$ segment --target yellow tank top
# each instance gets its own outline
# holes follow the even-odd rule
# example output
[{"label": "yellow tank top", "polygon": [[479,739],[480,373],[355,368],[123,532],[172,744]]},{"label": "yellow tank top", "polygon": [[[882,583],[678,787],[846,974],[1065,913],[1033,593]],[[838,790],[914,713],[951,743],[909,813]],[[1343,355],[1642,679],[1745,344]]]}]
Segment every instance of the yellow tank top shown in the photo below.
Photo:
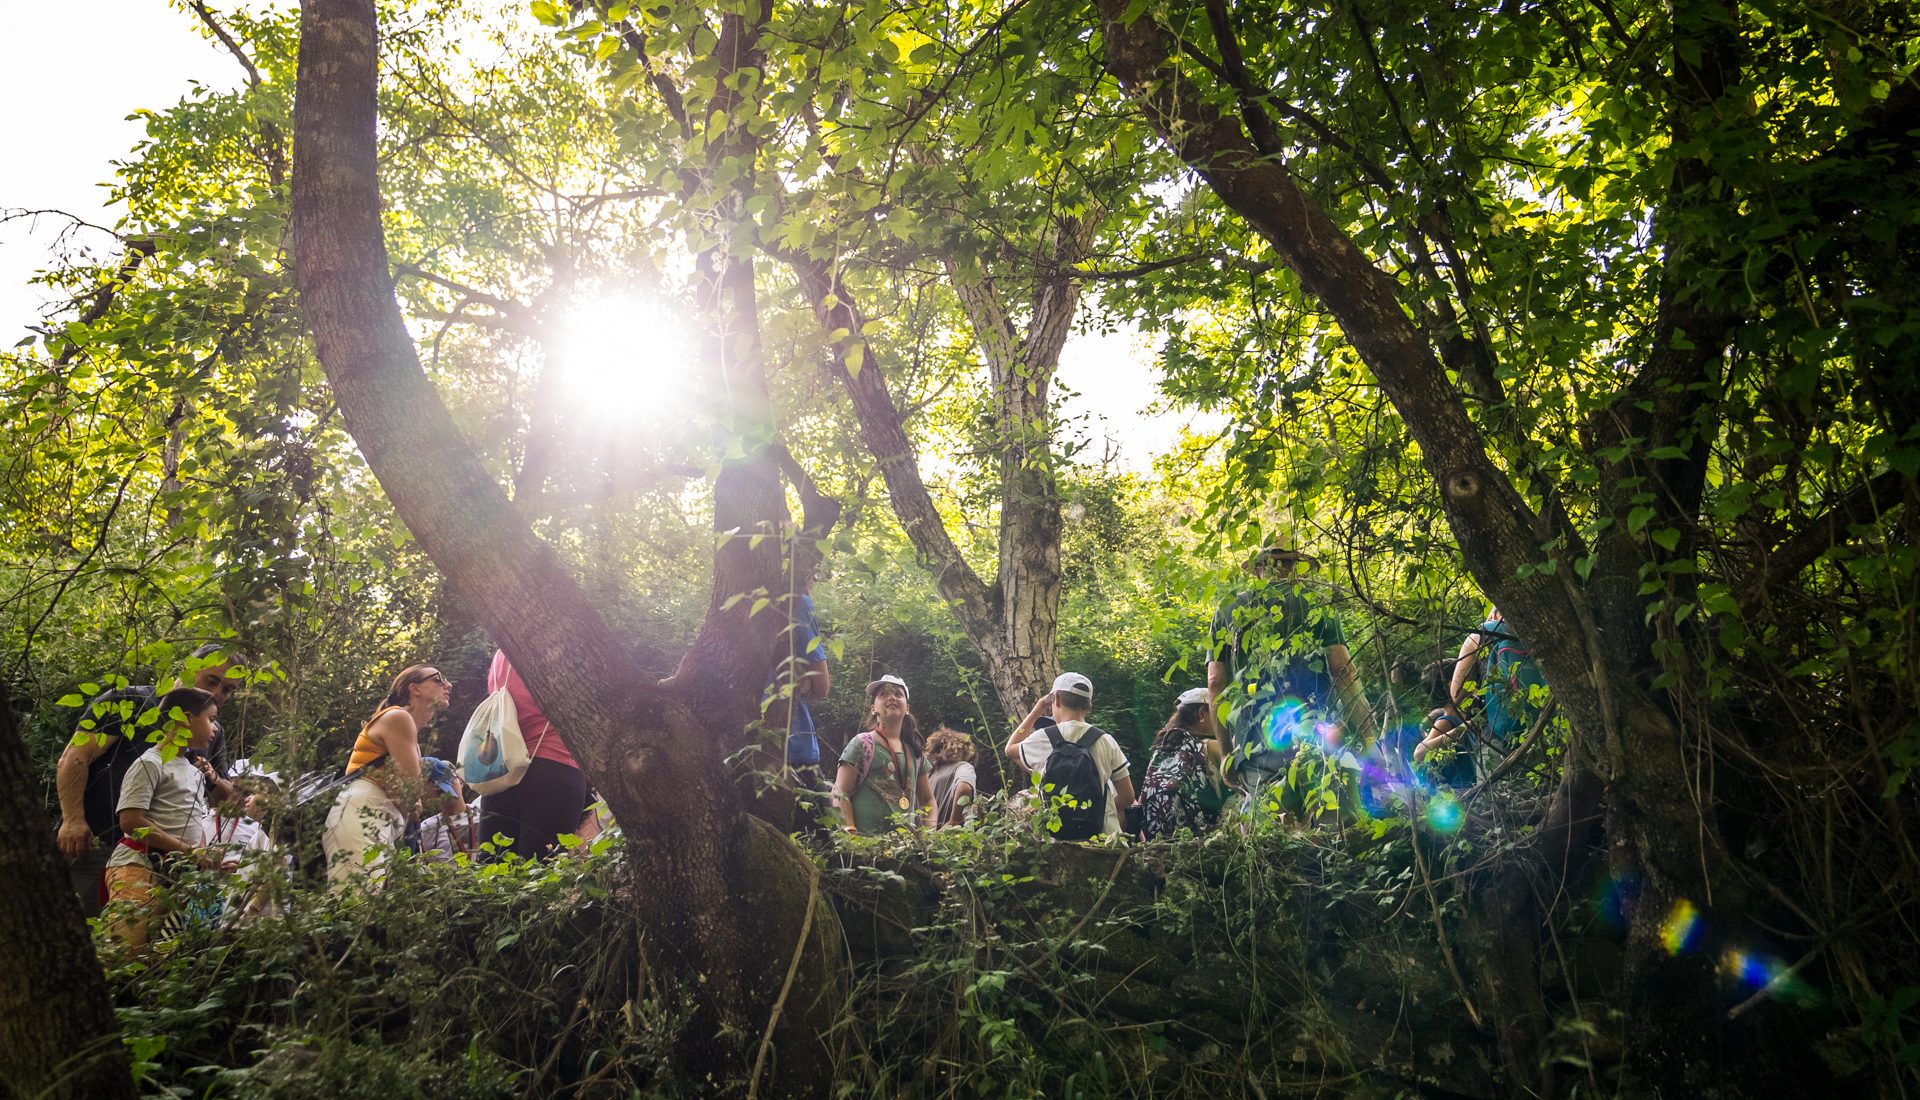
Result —
[{"label": "yellow tank top", "polygon": [[368,732],[373,724],[390,711],[404,708],[396,706],[387,706],[376,712],[363,727],[357,737],[351,752],[347,768],[348,774],[354,774],[376,763],[383,757],[388,756],[388,750],[370,736]]}]

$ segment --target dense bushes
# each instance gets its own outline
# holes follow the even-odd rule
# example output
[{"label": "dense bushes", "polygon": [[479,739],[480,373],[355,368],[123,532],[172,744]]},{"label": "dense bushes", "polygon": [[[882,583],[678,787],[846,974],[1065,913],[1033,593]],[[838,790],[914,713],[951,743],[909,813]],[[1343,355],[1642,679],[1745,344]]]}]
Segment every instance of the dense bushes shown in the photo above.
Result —
[{"label": "dense bushes", "polygon": [[[857,981],[835,1039],[843,1095],[1159,1095],[1204,1089],[1211,1096],[1394,1095],[1425,1087],[1489,1096],[1496,1086],[1485,1036],[1471,1023],[1472,973],[1455,966],[1481,931],[1466,914],[1456,860],[1478,858],[1474,844],[1425,832],[1415,859],[1413,826],[1402,817],[1342,831],[1228,830],[1200,839],[1125,848],[1047,844],[1024,822],[1000,816],[975,829],[890,837],[819,850],[824,890],[840,912]],[[702,1089],[657,1074],[678,1022],[673,981],[643,971],[620,894],[624,867],[615,841],[586,858],[480,868],[400,862],[383,893],[344,900],[302,893],[288,916],[222,930],[194,929],[153,962],[117,964],[111,975],[126,1032],[150,1094],[409,1097],[682,1095]],[[1564,1056],[1598,1083],[1606,1079],[1608,1016],[1595,1010],[1602,970],[1570,977],[1554,1008],[1566,1022]],[[1571,966],[1593,953],[1569,940]]]}]

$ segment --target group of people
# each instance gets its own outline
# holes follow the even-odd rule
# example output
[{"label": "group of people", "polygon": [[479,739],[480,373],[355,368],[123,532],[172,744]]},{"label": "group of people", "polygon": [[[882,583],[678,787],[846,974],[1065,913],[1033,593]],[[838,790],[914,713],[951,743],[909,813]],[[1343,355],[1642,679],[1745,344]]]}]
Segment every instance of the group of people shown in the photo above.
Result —
[{"label": "group of people", "polygon": [[[247,680],[246,660],[215,642],[189,655],[186,675],[165,692],[144,684],[108,690],[90,701],[55,770],[61,817],[55,842],[70,863],[72,888],[88,918],[106,916],[108,937],[138,951],[150,941],[159,921],[183,918],[181,907],[159,903],[172,871],[185,867],[222,871],[237,878],[226,907],[243,917],[273,907],[271,885],[258,872],[276,846],[265,808],[283,794],[274,775],[246,768],[231,774],[218,711]],[[321,840],[330,889],[381,875],[386,855],[401,845],[444,858],[498,851],[537,859],[554,851],[562,834],[591,834],[605,822],[593,805],[584,776],[504,654],[496,652],[489,673],[489,690],[504,690],[512,696],[533,760],[518,784],[469,806],[457,770],[448,762],[421,754],[420,735],[448,705],[453,682],[431,665],[416,665],[403,670],[358,733],[338,781],[325,784],[332,799]]]},{"label": "group of people", "polygon": [[[1071,671],[1059,676],[1014,729],[1002,749],[1013,770],[1034,780],[1008,800],[1013,812],[1040,813],[1050,836],[1078,840],[1109,833],[1151,840],[1216,827],[1227,810],[1311,817],[1323,808],[1292,782],[1301,752],[1311,752],[1347,802],[1391,788],[1465,787],[1512,747],[1512,738],[1538,715],[1545,680],[1495,608],[1424,684],[1417,675],[1397,695],[1418,705],[1408,721],[1393,715],[1381,730],[1360,681],[1341,627],[1329,608],[1313,606],[1302,580],[1315,564],[1310,554],[1279,546],[1265,548],[1249,562],[1249,584],[1221,609],[1211,625],[1206,685],[1184,691],[1156,736],[1137,791],[1126,752],[1113,736],[1090,722],[1094,691],[1089,677]],[[923,743],[910,710],[909,685],[891,674],[867,684],[871,727],[848,741],[831,790],[841,824],[849,833],[874,834],[908,823],[934,827],[962,824],[976,808],[972,750],[964,733],[941,729]]]},{"label": "group of people", "polygon": [[426,855],[484,857],[508,853],[534,860],[553,854],[563,836],[594,832],[601,821],[588,782],[565,743],[503,651],[496,650],[488,669],[487,693],[504,693],[511,701],[531,761],[516,782],[469,805],[459,769],[447,761],[420,754],[420,733],[448,707],[454,682],[432,665],[414,665],[402,671],[356,737],[344,773],[345,782],[330,809],[321,839],[330,888],[339,889],[356,880],[380,878],[385,854],[405,844]]},{"label": "group of people", "polygon": [[[1403,722],[1379,737],[1340,625],[1327,608],[1311,606],[1301,581],[1314,559],[1291,548],[1269,547],[1251,560],[1249,586],[1221,608],[1212,625],[1206,684],[1183,692],[1156,737],[1138,791],[1120,742],[1090,721],[1094,685],[1082,673],[1061,673],[1012,731],[1002,748],[1011,768],[1034,781],[1008,800],[1009,811],[1039,817],[1050,836],[1070,841],[1117,834],[1149,840],[1213,828],[1236,802],[1244,812],[1296,810],[1286,779],[1303,749],[1365,786],[1368,756],[1405,776],[1424,771],[1430,783],[1472,783],[1478,746],[1496,752],[1538,712],[1539,673],[1496,611],[1466,638],[1418,727]],[[94,699],[56,769],[61,816],[56,842],[72,864],[74,888],[90,917],[111,902],[109,932],[135,948],[148,941],[168,869],[181,864],[238,871],[274,847],[259,804],[279,790],[269,774],[227,775],[218,710],[247,678],[243,660],[212,645],[194,651],[186,679],[162,694],[152,687],[123,687]],[[489,667],[487,690],[510,698],[530,762],[517,781],[469,806],[457,767],[421,753],[421,733],[448,707],[453,682],[430,664],[405,668],[359,731],[334,789],[322,839],[329,888],[381,878],[388,853],[408,844],[425,853],[547,857],[567,834],[588,837],[609,825],[564,741],[502,651]],[[808,596],[794,599],[787,652],[773,670],[765,703],[771,726],[785,731],[785,763],[794,787],[827,793],[833,822],[849,833],[875,835],[906,825],[940,828],[968,825],[984,808],[971,737],[944,726],[922,737],[905,680],[885,674],[865,685],[870,726],[847,740],[828,783],[810,706],[828,695],[831,671]],[[237,903],[243,914],[269,906],[262,893],[240,890]]]},{"label": "group of people", "polygon": [[[73,890],[88,917],[99,916],[112,902],[112,935],[136,948],[148,942],[154,898],[176,861],[240,876],[251,855],[272,849],[271,833],[261,823],[263,800],[278,793],[272,776],[253,772],[228,776],[218,710],[245,681],[244,662],[215,645],[202,646],[188,658],[188,675],[162,694],[154,686],[136,685],[109,690],[92,700],[80,724],[80,733],[63,752],[56,767],[56,788],[62,816],[55,842],[70,863]],[[235,900],[242,909],[263,907],[268,895],[245,889]],[[148,736],[130,736],[142,723],[152,728]]]}]

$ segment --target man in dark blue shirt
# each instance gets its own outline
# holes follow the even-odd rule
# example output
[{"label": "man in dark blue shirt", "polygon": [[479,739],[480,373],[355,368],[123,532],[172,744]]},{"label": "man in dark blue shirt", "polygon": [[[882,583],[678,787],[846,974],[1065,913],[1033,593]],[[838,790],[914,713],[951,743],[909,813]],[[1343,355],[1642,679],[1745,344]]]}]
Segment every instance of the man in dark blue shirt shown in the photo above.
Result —
[{"label": "man in dark blue shirt", "polygon": [[802,590],[793,596],[784,655],[777,661],[768,690],[767,722],[780,724],[785,730],[785,760],[796,788],[813,792],[826,789],[819,769],[820,749],[810,703],[825,699],[831,686],[827,650],[819,630],[810,594]]},{"label": "man in dark blue shirt", "polygon": [[1316,563],[1310,555],[1285,547],[1267,547],[1247,565],[1253,582],[1219,610],[1210,630],[1208,685],[1215,701],[1215,713],[1227,719],[1235,751],[1232,763],[1251,810],[1261,801],[1263,789],[1286,772],[1299,743],[1310,738],[1338,758],[1337,746],[1349,733],[1363,735],[1372,724],[1341,626],[1329,608],[1311,606],[1302,591],[1301,578]]}]

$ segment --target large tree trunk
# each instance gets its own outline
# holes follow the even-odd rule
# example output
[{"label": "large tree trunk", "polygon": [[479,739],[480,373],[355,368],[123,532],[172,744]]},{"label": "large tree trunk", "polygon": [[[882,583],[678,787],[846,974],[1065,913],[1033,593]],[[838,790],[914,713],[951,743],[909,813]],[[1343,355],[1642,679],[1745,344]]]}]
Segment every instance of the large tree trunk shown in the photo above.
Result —
[{"label": "large tree trunk", "polygon": [[1012,718],[1023,714],[1035,695],[1058,671],[1057,626],[1062,583],[1061,549],[1062,523],[1051,384],[1082,296],[1079,282],[1066,273],[1083,258],[1091,237],[1091,221],[1071,219],[1057,229],[1046,253],[1034,266],[1039,272],[1024,334],[1013,321],[1000,285],[990,276],[947,263],[949,280],[972,322],[976,345],[987,362],[993,393],[1001,504],[997,572],[992,591],[998,606],[998,629],[994,637],[972,639],[987,668],[1003,710]]},{"label": "large tree trunk", "polygon": [[[1664,1010],[1635,994],[1629,1002],[1652,1013],[1644,1026],[1667,1030],[1655,1056],[1672,1066],[1706,1051],[1704,1006],[1718,998],[1710,964],[1652,950],[1671,915],[1724,898],[1723,856],[1710,810],[1690,797],[1676,723],[1642,676],[1650,657],[1643,625],[1622,634],[1617,628],[1644,614],[1636,599],[1640,556],[1630,551],[1602,557],[1582,591],[1567,564],[1579,555],[1577,535],[1535,513],[1492,459],[1439,357],[1402,305],[1396,280],[1375,266],[1302,188],[1279,155],[1262,154],[1239,125],[1170,62],[1172,42],[1149,14],[1130,18],[1125,0],[1098,0],[1109,67],[1178,155],[1203,177],[1219,198],[1266,239],[1308,292],[1331,311],[1418,442],[1471,574],[1531,645],[1577,738],[1548,823],[1530,847],[1563,874],[1605,787],[1619,863],[1631,865],[1641,884],[1630,922],[1636,984],[1658,991]],[[1537,999],[1519,995],[1507,1003],[1502,1026],[1522,1033],[1507,1049],[1526,1053],[1538,1048]],[[1567,538],[1566,560],[1553,574],[1525,568],[1553,538]],[[1538,909],[1527,915],[1505,913],[1503,921],[1538,920]],[[1511,1067],[1531,1082],[1538,1070],[1528,1065]],[[1684,1017],[1692,1033],[1671,1030]],[[1704,354],[1719,354],[1708,335]]]},{"label": "large tree trunk", "polygon": [[15,947],[0,974],[0,1095],[67,1100],[110,1100],[135,1097],[127,1055],[82,912],[70,886],[68,868],[54,845],[34,771],[19,737],[6,691],[0,686],[0,883],[0,924]]},{"label": "large tree trunk", "polygon": [[863,439],[877,461],[895,513],[924,567],[930,572],[985,667],[1004,716],[1021,716],[1058,671],[1057,624],[1061,587],[1061,502],[1057,477],[1050,385],[1080,300],[1080,284],[1066,273],[1086,249],[1087,230],[1076,222],[1060,230],[1045,261],[1039,262],[1031,313],[1024,334],[1014,324],[999,288],[985,276],[949,269],[951,281],[973,325],[976,344],[990,368],[996,423],[1001,506],[997,573],[991,584],[983,580],[962,556],[920,476],[919,461],[873,345],[861,336],[867,317],[830,262],[798,252],[777,252],[794,272],[824,331],[846,333],[833,347],[834,368],[850,398]]},{"label": "large tree trunk", "polygon": [[[831,1066],[822,1035],[838,1013],[841,994],[835,919],[812,891],[813,868],[785,837],[750,818],[689,698],[648,678],[624,640],[615,635],[550,548],[536,537],[459,433],[424,374],[394,298],[382,232],[375,156],[376,24],[373,0],[309,0],[302,12],[293,187],[294,267],[319,356],[349,429],[402,519],[427,553],[472,605],[476,618],[508,653],[631,839],[632,900],[652,961],[691,999],[694,1016],[682,1036],[683,1069],[722,1083],[744,1077],[777,1003],[785,1005],[772,1032],[781,1088],[802,1092],[824,1087]],[[763,678],[770,650],[747,636],[735,648],[757,654]],[[734,681],[748,657],[723,662]]]}]

